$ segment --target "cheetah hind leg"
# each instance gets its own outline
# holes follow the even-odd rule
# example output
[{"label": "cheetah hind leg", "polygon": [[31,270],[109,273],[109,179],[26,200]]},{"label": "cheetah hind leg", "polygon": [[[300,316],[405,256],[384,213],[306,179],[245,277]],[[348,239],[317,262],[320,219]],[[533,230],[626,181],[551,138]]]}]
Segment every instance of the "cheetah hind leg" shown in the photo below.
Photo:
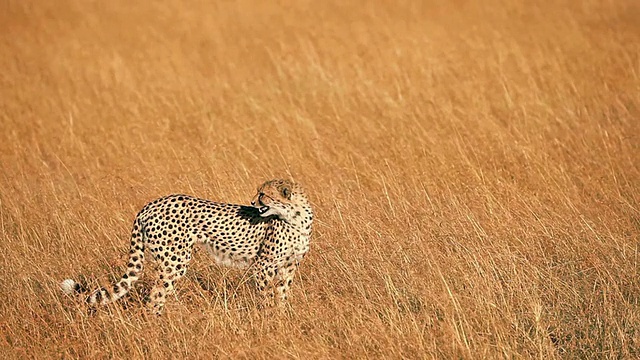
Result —
[{"label": "cheetah hind leg", "polygon": [[159,274],[159,278],[152,290],[150,294],[150,302],[147,304],[152,312],[157,315],[161,315],[163,311],[167,296],[174,293],[175,289],[174,285],[176,281],[185,275],[187,269],[187,265],[184,261],[180,263],[166,266],[161,266],[158,272]]}]

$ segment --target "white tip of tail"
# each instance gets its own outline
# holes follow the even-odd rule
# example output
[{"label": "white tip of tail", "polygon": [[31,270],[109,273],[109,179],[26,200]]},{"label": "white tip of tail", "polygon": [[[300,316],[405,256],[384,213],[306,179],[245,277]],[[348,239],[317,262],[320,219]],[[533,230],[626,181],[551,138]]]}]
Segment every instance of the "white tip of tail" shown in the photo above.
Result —
[{"label": "white tip of tail", "polygon": [[65,279],[67,280],[62,281],[60,285],[61,288],[64,293],[68,295],[72,295],[74,293],[75,289],[76,283],[74,280],[70,279]]}]

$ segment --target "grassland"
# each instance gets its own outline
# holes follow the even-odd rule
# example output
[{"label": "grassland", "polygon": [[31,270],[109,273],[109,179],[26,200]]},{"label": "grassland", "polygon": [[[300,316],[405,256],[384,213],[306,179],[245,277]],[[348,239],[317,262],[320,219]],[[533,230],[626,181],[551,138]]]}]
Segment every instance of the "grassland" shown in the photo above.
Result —
[{"label": "grassland", "polygon": [[[640,296],[638,246],[640,230],[640,6],[636,1],[457,1],[249,2],[167,1],[161,2],[7,1],[0,5],[0,354],[5,358],[469,358],[632,358],[640,356]],[[83,275],[93,285],[110,282],[123,271],[131,222],[139,208],[152,198],[171,193],[187,193],[220,201],[248,203],[257,184],[272,177],[290,177],[306,185],[317,215],[311,250],[293,286],[289,310],[257,309],[251,281],[243,272],[218,267],[201,252],[161,318],[150,316],[139,302],[150,278],[146,277],[126,301],[88,315],[85,307],[60,294],[58,281]]]}]

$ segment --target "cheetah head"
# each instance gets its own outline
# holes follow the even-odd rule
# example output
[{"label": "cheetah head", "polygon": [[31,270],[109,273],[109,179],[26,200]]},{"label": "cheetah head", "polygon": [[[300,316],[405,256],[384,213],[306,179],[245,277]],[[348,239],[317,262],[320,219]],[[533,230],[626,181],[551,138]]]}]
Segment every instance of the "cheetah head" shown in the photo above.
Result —
[{"label": "cheetah head", "polygon": [[298,185],[290,181],[277,179],[268,181],[258,187],[257,192],[251,202],[252,206],[256,207],[262,217],[276,216],[281,219],[291,223],[304,212],[310,212],[307,198],[302,188]]}]

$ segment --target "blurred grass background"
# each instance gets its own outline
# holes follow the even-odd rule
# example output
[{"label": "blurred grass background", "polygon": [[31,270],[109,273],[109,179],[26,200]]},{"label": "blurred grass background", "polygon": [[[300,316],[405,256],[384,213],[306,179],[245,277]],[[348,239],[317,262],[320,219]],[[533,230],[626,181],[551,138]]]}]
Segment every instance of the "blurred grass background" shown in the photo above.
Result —
[{"label": "blurred grass background", "polygon": [[[634,1],[372,1],[335,2],[167,1],[162,2],[8,1],[0,5],[0,351],[7,358],[474,358],[632,358],[640,356],[640,288],[638,283],[640,107],[640,6]],[[59,280],[84,275],[95,285],[122,275],[132,218],[147,201],[171,193],[186,193],[214,200],[247,204],[258,184],[272,177],[290,177],[306,186],[317,214],[311,249],[294,283],[289,311],[257,310],[251,282],[243,272],[221,268],[200,252],[161,319],[146,314],[135,291],[129,300],[88,315],[85,308],[60,294]]]}]

